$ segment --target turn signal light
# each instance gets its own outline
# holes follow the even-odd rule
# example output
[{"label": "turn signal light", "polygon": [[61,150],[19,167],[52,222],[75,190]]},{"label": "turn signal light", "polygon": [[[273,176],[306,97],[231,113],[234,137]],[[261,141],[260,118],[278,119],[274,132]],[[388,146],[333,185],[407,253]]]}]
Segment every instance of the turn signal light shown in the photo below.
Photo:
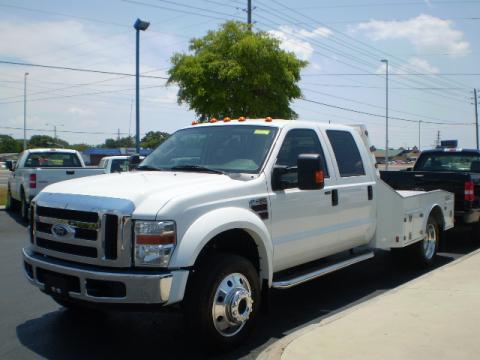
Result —
[{"label": "turn signal light", "polygon": [[324,183],[324,172],[322,171],[316,171],[315,174],[315,181],[317,184],[321,184]]}]

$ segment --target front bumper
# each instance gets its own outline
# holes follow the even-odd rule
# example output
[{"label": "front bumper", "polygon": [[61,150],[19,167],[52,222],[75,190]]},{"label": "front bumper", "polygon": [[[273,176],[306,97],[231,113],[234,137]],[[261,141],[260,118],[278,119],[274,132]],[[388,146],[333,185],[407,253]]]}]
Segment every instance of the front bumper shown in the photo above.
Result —
[{"label": "front bumper", "polygon": [[25,274],[30,283],[38,287],[43,291],[54,295],[58,289],[52,288],[47,289],[45,285],[45,274],[53,275],[63,279],[69,284],[67,294],[62,294],[74,299],[97,303],[140,304],[169,304],[181,300],[182,294],[177,294],[179,290],[184,290],[184,285],[188,276],[188,271],[184,270],[172,271],[167,271],[160,273],[153,273],[146,271],[140,271],[98,268],[92,266],[76,264],[36,254],[27,249],[22,249]]}]

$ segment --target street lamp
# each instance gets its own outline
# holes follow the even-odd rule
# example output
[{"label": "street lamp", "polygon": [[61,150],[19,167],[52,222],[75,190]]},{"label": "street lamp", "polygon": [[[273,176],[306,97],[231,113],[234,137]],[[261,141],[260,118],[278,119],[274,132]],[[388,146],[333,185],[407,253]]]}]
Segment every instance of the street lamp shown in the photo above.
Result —
[{"label": "street lamp", "polygon": [[26,115],[27,107],[26,103],[27,99],[27,76],[30,74],[27,72],[25,72],[24,77],[24,120],[23,133],[24,133],[23,140],[23,150],[26,150],[27,146],[26,135]]},{"label": "street lamp", "polygon": [[380,61],[386,64],[386,116],[385,114],[386,120],[386,139],[385,160],[385,169],[388,170],[389,165],[388,167],[389,158],[388,153],[389,155],[389,141],[388,124],[389,120],[388,109],[388,80],[389,72],[388,74],[389,66],[388,60],[384,59]]},{"label": "street lamp", "polygon": [[136,31],[136,137],[135,141],[136,145],[136,153],[140,155],[140,119],[139,98],[139,58],[140,36],[140,31],[144,31],[147,30],[150,24],[149,22],[143,21],[137,18],[134,24],[134,27]]}]

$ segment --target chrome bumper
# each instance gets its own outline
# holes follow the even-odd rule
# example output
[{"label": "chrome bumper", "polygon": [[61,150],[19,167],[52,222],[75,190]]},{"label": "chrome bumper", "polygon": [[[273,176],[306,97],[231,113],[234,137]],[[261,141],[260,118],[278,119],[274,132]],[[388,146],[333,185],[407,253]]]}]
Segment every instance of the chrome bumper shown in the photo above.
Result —
[{"label": "chrome bumper", "polygon": [[[188,271],[175,271],[158,274],[143,272],[129,272],[116,269],[107,270],[103,269],[96,269],[91,266],[84,266],[44,257],[40,255],[33,254],[27,249],[22,249],[25,274],[30,283],[38,287],[43,291],[53,290],[54,293],[56,289],[45,289],[45,285],[39,278],[39,272],[52,272],[57,274],[71,276],[79,281],[78,291],[68,291],[68,296],[75,299],[98,303],[151,304],[163,304],[168,303],[173,282],[176,276],[180,279],[188,277]],[[122,296],[100,296],[98,291],[94,292],[88,286],[88,282],[98,284],[109,284],[113,282],[124,285],[122,287],[125,291]]]}]

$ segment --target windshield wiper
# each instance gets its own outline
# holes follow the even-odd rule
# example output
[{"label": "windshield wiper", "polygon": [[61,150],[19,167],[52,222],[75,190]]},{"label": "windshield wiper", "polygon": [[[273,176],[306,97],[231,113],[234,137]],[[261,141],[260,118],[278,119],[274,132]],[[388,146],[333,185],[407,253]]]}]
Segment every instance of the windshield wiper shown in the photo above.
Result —
[{"label": "windshield wiper", "polygon": [[171,168],[169,169],[172,170],[182,170],[189,171],[208,172],[218,174],[226,174],[222,171],[198,165],[179,165]]},{"label": "windshield wiper", "polygon": [[136,168],[137,170],[154,171],[161,171],[164,169],[155,167],[148,165],[141,165]]}]

